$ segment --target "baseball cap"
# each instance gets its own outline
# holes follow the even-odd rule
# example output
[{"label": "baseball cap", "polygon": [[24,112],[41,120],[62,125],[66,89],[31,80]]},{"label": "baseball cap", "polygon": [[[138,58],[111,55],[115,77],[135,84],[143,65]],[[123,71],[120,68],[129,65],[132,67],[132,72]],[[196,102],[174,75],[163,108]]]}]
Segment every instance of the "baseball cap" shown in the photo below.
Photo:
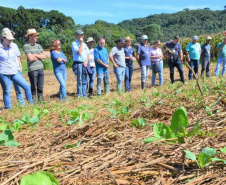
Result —
[{"label": "baseball cap", "polygon": [[125,43],[125,40],[123,38],[119,38],[117,42]]},{"label": "baseball cap", "polygon": [[213,39],[209,36],[207,36],[206,40],[210,40]]},{"label": "baseball cap", "polygon": [[144,40],[148,40],[148,36],[146,35],[142,35],[141,39]]},{"label": "baseball cap", "polygon": [[83,31],[79,29],[79,30],[76,31],[76,34],[81,35],[85,34],[84,33]]},{"label": "baseball cap", "polygon": [[198,36],[193,36],[192,40],[193,39],[194,40],[198,40]]}]

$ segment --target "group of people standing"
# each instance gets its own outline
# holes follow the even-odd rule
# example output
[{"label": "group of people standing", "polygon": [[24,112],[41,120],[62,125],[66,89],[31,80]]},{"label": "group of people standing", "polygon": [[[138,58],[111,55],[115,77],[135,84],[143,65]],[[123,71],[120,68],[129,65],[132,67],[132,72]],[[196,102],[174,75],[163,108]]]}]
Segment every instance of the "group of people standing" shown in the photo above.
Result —
[{"label": "group of people standing", "polygon": [[[113,68],[117,81],[117,91],[122,93],[123,83],[125,80],[125,92],[131,91],[131,83],[134,69],[133,62],[136,59],[141,69],[141,88],[145,89],[150,70],[152,67],[152,76],[151,85],[154,86],[157,72],[159,75],[159,85],[163,85],[163,59],[167,58],[170,71],[170,75],[171,83],[174,83],[174,67],[176,67],[180,75],[180,81],[185,82],[182,65],[183,59],[183,53],[179,37],[175,36],[173,40],[167,43],[160,49],[160,40],[154,41],[153,46],[149,47],[147,34],[141,37],[141,43],[137,45],[136,53],[131,45],[132,39],[128,36],[124,38],[119,38],[116,43],[116,46],[111,49],[109,54],[105,46],[105,37],[99,38],[97,46],[93,48],[95,42],[92,37],[88,37],[86,41],[84,39],[84,32],[81,30],[76,30],[76,39],[72,43],[71,47],[73,56],[73,63],[72,68],[74,73],[77,77],[77,96],[82,97],[92,96],[93,92],[95,76],[97,76],[97,95],[101,95],[102,84],[104,81],[104,92],[110,92],[109,60],[113,63]],[[44,75],[44,67],[42,61],[46,56],[41,46],[37,44],[38,34],[35,29],[28,29],[25,36],[29,41],[22,47],[27,57],[28,75],[31,87],[22,76],[22,68],[20,56],[20,52],[16,44],[12,42],[14,39],[12,31],[7,28],[3,28],[1,36],[0,49],[0,80],[3,92],[3,96],[4,104],[6,109],[11,109],[11,87],[13,82],[18,102],[21,106],[25,104],[22,89],[24,89],[28,102],[32,104],[38,101],[40,102],[44,101],[43,95]],[[198,42],[198,37],[194,36],[191,43],[186,46],[186,58],[194,72],[198,74],[200,56],[202,60],[202,66],[201,77],[206,70],[206,76],[209,76],[210,58],[211,45],[210,45],[211,37],[207,36],[206,43],[201,46]],[[59,94],[60,101],[67,101],[66,79],[67,79],[66,65],[68,61],[61,49],[61,40],[53,40],[50,45],[50,51],[54,74],[60,83]],[[225,75],[226,61],[226,37],[225,40],[218,44],[218,49],[219,55],[215,72],[215,75],[218,76],[221,63],[223,63],[222,74]],[[189,70],[189,80],[193,79],[193,74]]]}]

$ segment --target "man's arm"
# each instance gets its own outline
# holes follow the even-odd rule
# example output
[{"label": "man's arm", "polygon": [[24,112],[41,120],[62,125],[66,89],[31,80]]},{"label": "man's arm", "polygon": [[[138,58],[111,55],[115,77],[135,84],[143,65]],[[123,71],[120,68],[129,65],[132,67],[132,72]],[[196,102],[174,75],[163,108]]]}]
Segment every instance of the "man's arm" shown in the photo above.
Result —
[{"label": "man's arm", "polygon": [[86,62],[83,63],[83,66],[86,67],[87,67],[89,60],[89,55],[87,55]]},{"label": "man's arm", "polygon": [[83,50],[83,38],[80,38],[79,43],[80,41],[80,46],[77,52],[80,56],[81,55]]},{"label": "man's arm", "polygon": [[223,42],[221,48],[220,46],[217,50],[219,53],[224,47],[226,43],[226,42]]},{"label": "man's arm", "polygon": [[39,53],[41,54],[34,54],[35,57],[42,60],[42,59],[46,59],[46,55],[43,53]]},{"label": "man's arm", "polygon": [[113,55],[110,53],[109,57],[112,62],[114,66],[114,67],[118,68],[119,67],[115,62],[113,58]]}]

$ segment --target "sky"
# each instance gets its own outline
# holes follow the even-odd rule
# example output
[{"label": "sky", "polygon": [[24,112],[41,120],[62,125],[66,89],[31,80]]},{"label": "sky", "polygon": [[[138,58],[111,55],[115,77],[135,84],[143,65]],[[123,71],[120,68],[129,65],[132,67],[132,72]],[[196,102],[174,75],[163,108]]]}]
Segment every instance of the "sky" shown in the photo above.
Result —
[{"label": "sky", "polygon": [[103,20],[112,23],[116,24],[124,20],[130,20],[136,18],[141,18],[149,16],[149,15],[165,13],[174,13],[179,11],[183,11],[184,8],[195,9],[202,9],[207,7],[213,10],[223,10],[225,5],[226,5],[226,1],[220,0],[191,0],[187,1],[169,0],[154,1],[148,0],[141,0],[137,1],[133,0],[91,0],[41,0],[0,0],[0,6],[2,6],[16,9],[20,6],[27,8],[41,9],[45,11],[56,10],[63,13],[67,16],[71,16],[74,20],[76,24],[82,24],[80,25],[89,24],[93,24],[97,20]]}]

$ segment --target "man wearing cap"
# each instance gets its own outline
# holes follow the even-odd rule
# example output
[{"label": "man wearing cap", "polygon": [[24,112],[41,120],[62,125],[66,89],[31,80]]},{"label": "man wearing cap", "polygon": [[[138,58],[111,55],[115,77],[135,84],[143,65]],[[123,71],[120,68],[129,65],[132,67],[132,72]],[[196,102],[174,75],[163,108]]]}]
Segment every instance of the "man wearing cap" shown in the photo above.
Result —
[{"label": "man wearing cap", "polygon": [[131,47],[131,43],[132,39],[128,36],[124,38],[126,43],[123,49],[124,49],[125,57],[126,66],[125,75],[125,91],[128,92],[131,90],[131,82],[134,68],[133,65],[133,61],[135,56],[133,47]]},{"label": "man wearing cap", "polygon": [[141,68],[141,88],[144,89],[146,88],[146,80],[149,74],[150,66],[151,65],[150,60],[150,48],[148,44],[148,39],[147,35],[143,35],[141,38],[141,42],[137,47],[137,51],[136,58]]},{"label": "man wearing cap", "polygon": [[104,80],[104,86],[105,92],[110,92],[109,81],[109,57],[107,49],[105,47],[105,38],[100,38],[98,42],[98,46],[94,49],[94,58],[96,66],[97,78],[97,95],[101,95],[102,80],[103,82]]},{"label": "man wearing cap", "polygon": [[77,93],[78,97],[82,97],[86,98],[87,96],[87,79],[88,77],[87,66],[89,59],[89,49],[85,43],[84,42],[84,32],[81,30],[77,30],[76,33],[76,39],[74,42],[73,41],[71,46],[73,57],[73,65],[72,67],[75,75],[77,75]]},{"label": "man wearing cap", "polygon": [[[199,63],[201,53],[201,49],[200,44],[196,41],[198,41],[198,36],[193,36],[192,40],[193,41],[189,43],[186,48],[187,56],[188,61],[191,68],[194,69],[195,74],[198,75]],[[188,77],[189,75],[189,80],[193,79],[193,75],[192,71],[189,70],[189,72]]]},{"label": "man wearing cap", "polygon": [[209,35],[206,39],[206,43],[204,43],[201,47],[201,53],[202,65],[201,76],[202,78],[205,70],[206,72],[206,77],[209,77],[210,73],[209,75],[210,65],[210,61],[211,53],[210,55],[211,50],[210,41],[211,41],[211,37]]},{"label": "man wearing cap", "polygon": [[35,29],[28,29],[26,34],[25,37],[28,38],[28,43],[26,43],[23,47],[25,53],[27,57],[28,74],[31,86],[31,90],[34,102],[38,101],[37,100],[36,96],[38,95],[38,100],[39,102],[44,101],[43,95],[44,75],[44,67],[42,61],[44,59],[46,59],[46,55],[44,53],[43,49],[40,45],[36,43],[38,38],[38,34]]},{"label": "man wearing cap", "polygon": [[125,55],[123,47],[124,47],[125,41],[123,38],[121,38],[117,40],[117,45],[111,49],[109,57],[113,64],[114,72],[116,76],[117,80],[117,88],[118,92],[122,92],[122,84],[125,78],[125,72],[126,66],[125,59]]},{"label": "man wearing cap", "polygon": [[[179,73],[181,82],[184,83],[185,81],[184,76],[182,63],[183,59],[183,53],[181,44],[179,43],[180,39],[180,37],[179,36],[175,36],[173,40],[169,42],[168,42],[164,45],[162,49],[163,51],[164,57],[165,57],[168,59],[168,63],[170,71],[170,75],[171,83],[173,83],[175,82],[174,77],[174,67],[176,67]],[[165,52],[166,51],[168,52]]]},{"label": "man wearing cap", "polygon": [[86,42],[87,45],[89,49],[89,61],[87,67],[89,88],[88,93],[89,91],[89,95],[90,97],[93,93],[93,90],[94,82],[96,71],[94,57],[94,50],[93,45],[95,42],[95,41],[92,37],[88,37],[87,41]]},{"label": "man wearing cap", "polygon": [[221,63],[223,63],[222,71],[221,75],[222,73],[222,76],[224,76],[226,68],[226,36],[223,41],[219,43],[217,47],[218,53],[218,58],[216,67],[215,72],[215,76],[218,76],[219,74]]}]

